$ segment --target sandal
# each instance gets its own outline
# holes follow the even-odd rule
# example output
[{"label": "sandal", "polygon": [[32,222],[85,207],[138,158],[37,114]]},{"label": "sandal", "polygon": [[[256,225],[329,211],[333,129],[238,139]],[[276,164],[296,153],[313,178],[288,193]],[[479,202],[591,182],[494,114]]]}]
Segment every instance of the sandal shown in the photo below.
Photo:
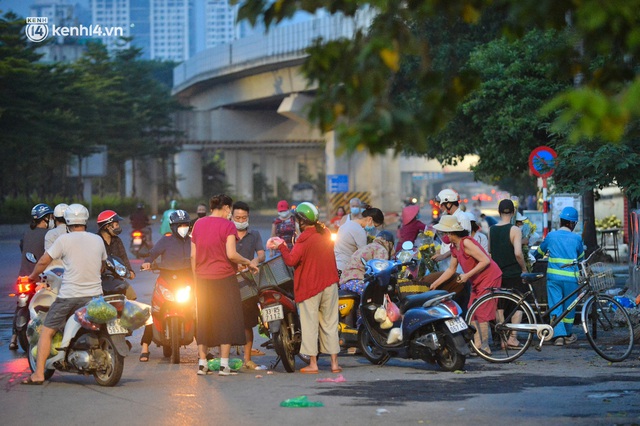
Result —
[{"label": "sandal", "polygon": [[248,370],[256,370],[258,366],[251,360],[249,360],[244,363],[242,368]]},{"label": "sandal", "polygon": [[139,361],[142,362],[147,362],[149,361],[150,353],[148,352],[144,352],[140,354]]},{"label": "sandal", "polygon": [[251,351],[251,356],[264,356],[265,354],[264,352],[256,348],[252,348]]}]

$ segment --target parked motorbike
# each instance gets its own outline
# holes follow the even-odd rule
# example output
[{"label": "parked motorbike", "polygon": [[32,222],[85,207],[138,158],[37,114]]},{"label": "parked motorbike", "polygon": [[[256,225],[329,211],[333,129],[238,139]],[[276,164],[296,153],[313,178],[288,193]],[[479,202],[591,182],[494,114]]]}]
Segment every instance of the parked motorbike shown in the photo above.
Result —
[{"label": "parked motorbike", "polygon": [[[76,319],[76,315],[72,315],[66,322],[60,343],[52,343],[52,347],[57,353],[47,359],[45,366],[45,379],[49,380],[56,370],[94,376],[96,383],[102,386],[115,386],[119,381],[122,375],[124,366],[124,358],[128,353],[129,349],[125,337],[130,331],[119,324],[120,316],[126,300],[124,296],[120,294],[104,296],[105,300],[116,308],[119,317],[110,321],[106,324],[100,325],[86,321],[82,323]],[[42,321],[56,297],[62,281],[61,274],[57,274],[55,270],[46,271],[41,275],[43,287],[34,295],[29,305],[32,332],[35,328],[36,321]],[[36,370],[36,356],[37,340],[34,336],[30,336],[28,355],[28,361],[32,372]]]},{"label": "parked motorbike", "polygon": [[348,291],[340,290],[339,293],[339,339],[341,350],[346,351],[351,354],[355,352],[359,345],[358,342],[358,335],[357,312],[360,302],[360,297],[356,294]]},{"label": "parked motorbike", "polygon": [[195,307],[195,296],[192,285],[192,274],[190,269],[176,271],[158,268],[154,261],[150,269],[159,274],[155,284],[152,300],[153,334],[153,342],[162,347],[164,357],[170,357],[173,364],[180,364],[180,346],[189,345],[194,340],[196,324]]},{"label": "parked motorbike", "polygon": [[131,234],[131,240],[129,249],[130,253],[138,259],[147,257],[149,253],[153,246],[153,244],[151,241],[151,233],[141,229],[132,229]]},{"label": "parked motorbike", "polygon": [[400,267],[416,263],[411,250],[404,250],[396,256],[398,260],[371,260],[366,263],[365,281],[367,285],[362,296],[360,306],[363,324],[359,329],[358,342],[365,357],[373,364],[383,365],[392,357],[420,359],[430,363],[436,363],[445,371],[459,370],[463,368],[469,353],[468,343],[473,336],[474,330],[468,326],[460,316],[462,310],[458,304],[452,300],[455,294],[440,289],[406,297],[400,301],[396,300],[402,318],[391,326],[376,320],[376,311],[384,305],[385,295],[389,295],[393,302],[396,293],[397,275]]}]

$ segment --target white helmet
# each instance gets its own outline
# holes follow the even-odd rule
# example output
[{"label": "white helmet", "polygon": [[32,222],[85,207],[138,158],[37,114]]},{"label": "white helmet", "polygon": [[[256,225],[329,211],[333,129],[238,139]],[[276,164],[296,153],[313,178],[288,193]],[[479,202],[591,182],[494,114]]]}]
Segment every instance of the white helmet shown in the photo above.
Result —
[{"label": "white helmet", "polygon": [[54,216],[57,218],[64,218],[64,213],[67,209],[69,207],[68,205],[64,203],[59,203],[61,204],[56,205],[54,209]]},{"label": "white helmet", "polygon": [[439,192],[439,193],[437,197],[438,198],[440,203],[451,202],[456,202],[460,201],[460,199],[459,194],[455,191],[451,189],[444,189]]},{"label": "white helmet", "polygon": [[89,218],[89,213],[86,207],[80,204],[73,204],[68,207],[64,213],[64,217],[66,221],[67,225],[86,225]]}]

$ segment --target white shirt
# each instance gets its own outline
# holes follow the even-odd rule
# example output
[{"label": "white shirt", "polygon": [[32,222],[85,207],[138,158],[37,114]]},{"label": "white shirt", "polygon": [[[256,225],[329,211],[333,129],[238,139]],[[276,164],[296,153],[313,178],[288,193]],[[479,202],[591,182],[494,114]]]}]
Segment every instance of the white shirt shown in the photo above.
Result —
[{"label": "white shirt", "polygon": [[357,222],[353,220],[349,220],[339,227],[336,240],[334,247],[334,253],[336,257],[336,263],[339,270],[343,270],[347,265],[353,253],[358,249],[365,246],[367,243],[367,236],[363,227]]},{"label": "white shirt", "polygon": [[46,252],[54,259],[61,259],[65,270],[62,280],[62,284],[58,294],[59,298],[94,297],[102,294],[101,272],[102,262],[108,258],[101,236],[86,232],[76,231],[59,236]]},{"label": "white shirt", "polygon": [[[67,228],[66,224],[60,224],[55,228],[50,230],[45,234],[44,247],[45,251],[49,249],[58,237],[67,233]],[[61,259],[55,259],[47,266],[46,270],[50,270],[58,267],[62,268],[64,267]]]}]

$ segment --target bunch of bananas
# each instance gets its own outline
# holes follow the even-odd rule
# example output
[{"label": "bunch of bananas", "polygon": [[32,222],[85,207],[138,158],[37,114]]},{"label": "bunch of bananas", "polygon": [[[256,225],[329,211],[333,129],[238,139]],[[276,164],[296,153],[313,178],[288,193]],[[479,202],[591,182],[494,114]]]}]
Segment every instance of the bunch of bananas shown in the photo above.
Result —
[{"label": "bunch of bananas", "polygon": [[595,220],[595,222],[596,228],[601,229],[605,229],[620,228],[622,227],[622,223],[620,219],[619,219],[614,215],[609,216],[603,219]]}]

